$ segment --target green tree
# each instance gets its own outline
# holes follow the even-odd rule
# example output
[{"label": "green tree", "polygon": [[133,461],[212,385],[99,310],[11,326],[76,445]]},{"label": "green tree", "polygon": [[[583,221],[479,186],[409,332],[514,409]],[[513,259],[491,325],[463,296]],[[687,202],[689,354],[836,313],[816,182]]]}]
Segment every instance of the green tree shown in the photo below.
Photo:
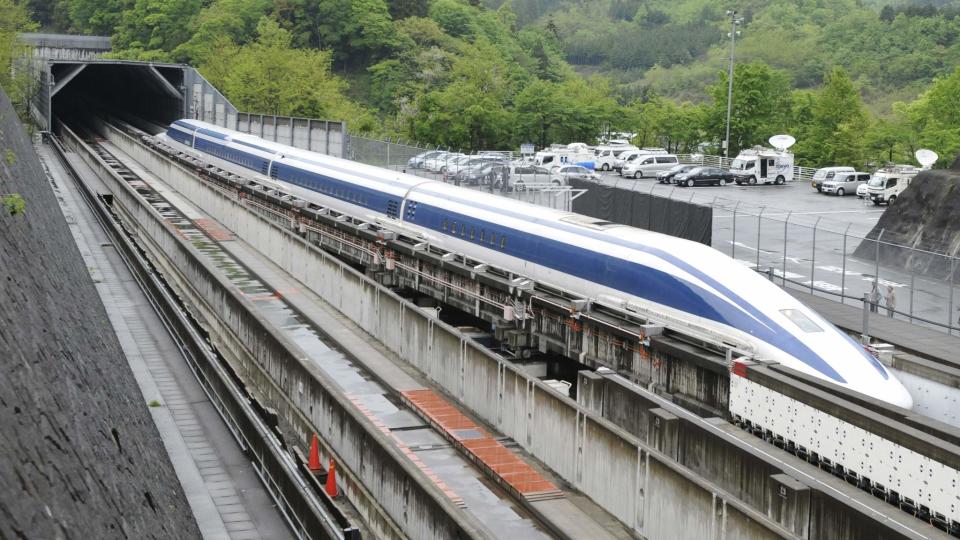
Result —
[{"label": "green tree", "polygon": [[136,0],[132,8],[124,12],[113,38],[112,47],[121,56],[167,59],[170,51],[190,38],[190,23],[201,10],[201,0]]},{"label": "green tree", "polygon": [[241,110],[271,114],[346,120],[352,128],[361,131],[372,128],[374,122],[368,113],[344,96],[347,86],[345,82],[331,74],[331,53],[327,51],[295,49],[291,47],[292,35],[271,19],[264,16],[257,27],[257,40],[244,46],[224,46],[220,55],[208,59],[207,63],[200,66],[200,70]]},{"label": "green tree", "polygon": [[173,59],[180,62],[199,64],[204,63],[212,55],[219,54],[219,49],[226,40],[238,44],[244,44],[256,37],[256,25],[264,15],[268,13],[273,4],[272,0],[217,0],[200,12],[191,25],[191,37],[187,42],[176,47],[172,54]]},{"label": "green tree", "polygon": [[910,153],[917,148],[928,148],[935,151],[941,156],[938,165],[943,166],[949,165],[960,153],[960,87],[960,68],[956,68],[952,75],[936,80],[929,89],[908,105],[896,106],[905,127],[910,133],[910,138],[916,146],[909,148]]},{"label": "green tree", "polygon": [[39,89],[36,83],[36,78],[30,68],[31,64],[27,60],[29,51],[17,38],[17,33],[37,30],[37,26],[30,18],[28,13],[24,6],[12,0],[0,0],[0,84],[10,97],[19,116],[24,120],[29,116],[29,101]]},{"label": "green tree", "polygon": [[863,164],[865,159],[864,137],[866,136],[870,121],[861,99],[859,91],[842,68],[834,68],[825,76],[823,86],[816,95],[812,109],[809,127],[797,146],[795,151],[798,159],[811,166],[852,165],[858,166]]},{"label": "green tree", "polygon": [[133,6],[134,0],[65,0],[70,21],[73,28],[83,33],[99,35],[112,35],[124,14],[128,10]]},{"label": "green tree", "polygon": [[[789,80],[785,74],[763,63],[752,62],[736,64],[734,75],[732,112],[730,123],[730,155],[734,156],[742,149],[765,143],[769,137],[782,131],[790,109],[790,91]],[[728,81],[727,72],[722,72],[717,83],[707,87],[714,104],[708,109],[705,120],[707,133],[715,140],[722,141],[725,135],[727,106]]]}]

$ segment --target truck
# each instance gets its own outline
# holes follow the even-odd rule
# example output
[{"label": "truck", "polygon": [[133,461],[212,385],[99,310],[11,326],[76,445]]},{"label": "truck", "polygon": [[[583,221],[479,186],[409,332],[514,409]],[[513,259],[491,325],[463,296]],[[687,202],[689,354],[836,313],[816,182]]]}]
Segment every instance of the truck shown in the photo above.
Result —
[{"label": "truck", "polygon": [[571,143],[566,145],[553,144],[550,148],[537,152],[533,158],[533,165],[550,169],[563,165],[580,165],[590,169],[595,169],[595,154],[585,143]]},{"label": "truck", "polygon": [[784,150],[776,150],[758,146],[750,149],[742,150],[733,161],[730,169],[736,176],[735,182],[739,185],[746,184],[754,185],[759,183],[780,185],[793,180],[794,172],[794,155]]},{"label": "truck", "polygon": [[894,165],[888,165],[876,171],[867,183],[867,197],[876,205],[885,204],[890,205],[894,203],[897,198],[909,185],[913,179],[922,170],[912,165],[898,164]]}]

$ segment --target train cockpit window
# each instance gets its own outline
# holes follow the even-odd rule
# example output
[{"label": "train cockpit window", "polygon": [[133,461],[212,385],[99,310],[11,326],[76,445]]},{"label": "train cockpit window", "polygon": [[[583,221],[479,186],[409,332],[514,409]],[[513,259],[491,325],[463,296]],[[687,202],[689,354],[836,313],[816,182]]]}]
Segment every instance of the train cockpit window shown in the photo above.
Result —
[{"label": "train cockpit window", "polygon": [[780,311],[803,331],[809,333],[822,332],[823,330],[811,319],[804,313],[802,311],[794,309],[784,309]]}]

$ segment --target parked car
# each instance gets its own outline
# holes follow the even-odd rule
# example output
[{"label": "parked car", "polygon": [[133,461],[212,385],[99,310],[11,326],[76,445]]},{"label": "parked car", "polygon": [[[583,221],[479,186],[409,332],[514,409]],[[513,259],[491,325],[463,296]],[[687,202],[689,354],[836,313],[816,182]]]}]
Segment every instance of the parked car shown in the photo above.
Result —
[{"label": "parked car", "polygon": [[867,184],[863,184],[859,186],[858,186],[856,190],[856,194],[858,198],[863,199],[868,196],[868,186]]},{"label": "parked car", "polygon": [[424,161],[423,168],[431,172],[438,173],[445,172],[450,162],[465,155],[461,153],[451,152],[444,152],[436,156],[429,158]]},{"label": "parked car", "polygon": [[568,185],[570,180],[574,180],[599,181],[600,176],[595,172],[585,167],[578,165],[564,165],[553,171],[550,177],[550,182],[556,185]]},{"label": "parked car", "polygon": [[832,180],[837,173],[844,172],[848,172],[852,173],[857,171],[852,167],[846,166],[836,166],[832,167],[825,167],[817,170],[814,174],[810,185],[818,191],[822,191],[822,186],[825,181]]},{"label": "parked car", "polygon": [[447,162],[440,172],[448,174],[454,174],[460,171],[464,166],[467,163],[474,158],[474,156],[466,155],[462,155]]},{"label": "parked car", "polygon": [[529,186],[547,184],[551,183],[551,173],[548,168],[538,167],[528,163],[514,163],[510,165],[510,174],[508,180],[508,188],[512,190],[523,191]]},{"label": "parked car", "polygon": [[684,173],[698,166],[697,165],[687,164],[678,164],[671,168],[657,173],[657,179],[659,183],[669,184],[675,181],[677,175]]},{"label": "parked car", "polygon": [[645,155],[641,156],[631,161],[625,163],[621,172],[624,177],[632,177],[636,179],[643,177],[653,177],[659,172],[669,169],[677,165],[679,161],[676,155],[669,154],[659,155]]},{"label": "parked car", "polygon": [[692,187],[698,185],[715,185],[722,186],[735,180],[736,175],[732,172],[713,167],[702,167],[695,167],[684,173],[676,175],[676,185],[681,186]]},{"label": "parked car", "polygon": [[423,167],[425,161],[444,152],[436,150],[424,152],[410,158],[407,164],[408,168],[417,169]]},{"label": "parked car", "polygon": [[507,162],[497,161],[485,163],[481,166],[476,168],[472,168],[466,176],[466,183],[472,185],[492,185],[498,188],[509,179],[510,171],[510,166]]},{"label": "parked car", "polygon": [[871,176],[869,173],[852,172],[840,172],[835,174],[833,179],[824,181],[822,185],[822,193],[831,193],[840,196],[856,193],[859,186],[867,183]]},{"label": "parked car", "polygon": [[457,174],[449,175],[455,183],[461,184],[468,183],[467,179],[473,175],[477,170],[490,163],[496,162],[501,163],[503,162],[502,158],[494,156],[476,156],[458,165]]}]

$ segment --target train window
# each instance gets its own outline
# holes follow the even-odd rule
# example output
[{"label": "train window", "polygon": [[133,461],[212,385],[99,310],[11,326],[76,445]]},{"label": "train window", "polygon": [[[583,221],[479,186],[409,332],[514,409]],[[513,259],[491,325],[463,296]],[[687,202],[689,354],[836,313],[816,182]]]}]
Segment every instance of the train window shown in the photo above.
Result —
[{"label": "train window", "polygon": [[495,246],[496,244],[496,234],[492,232],[489,238],[489,242],[491,246]]},{"label": "train window", "polygon": [[445,219],[444,218],[442,226],[442,229],[445,233],[448,229],[449,225],[449,220]]},{"label": "train window", "polygon": [[470,232],[470,239],[472,242],[475,238],[476,233],[476,229],[475,227],[471,227]]},{"label": "train window", "polygon": [[460,235],[461,237],[465,237],[466,235],[466,228],[465,224],[461,224],[460,227]]},{"label": "train window", "polygon": [[807,315],[801,311],[796,309],[784,309],[780,312],[783,314],[794,323],[802,330],[807,333],[822,332],[823,330],[811,319]]},{"label": "train window", "polygon": [[483,229],[481,229],[479,239],[480,243],[483,243],[485,238],[485,230]]},{"label": "train window", "polygon": [[505,249],[506,241],[507,240],[505,235],[502,235],[500,241],[500,249]]}]

